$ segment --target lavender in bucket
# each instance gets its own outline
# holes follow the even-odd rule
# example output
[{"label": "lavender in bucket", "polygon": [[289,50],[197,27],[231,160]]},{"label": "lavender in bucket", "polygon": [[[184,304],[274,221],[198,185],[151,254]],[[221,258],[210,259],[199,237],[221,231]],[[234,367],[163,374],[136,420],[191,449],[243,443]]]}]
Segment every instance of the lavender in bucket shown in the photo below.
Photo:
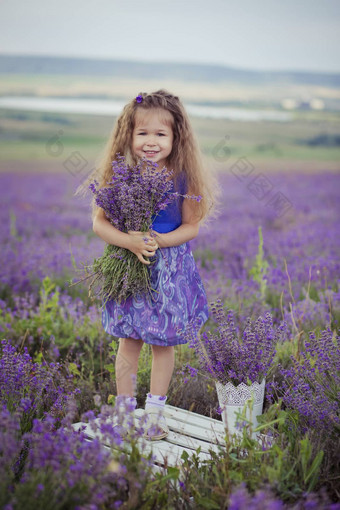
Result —
[{"label": "lavender in bucket", "polygon": [[233,311],[229,310],[225,313],[222,302],[218,300],[210,305],[213,317],[217,324],[216,330],[205,332],[199,335],[195,324],[190,324],[183,335],[189,342],[189,347],[195,348],[201,367],[217,381],[223,384],[230,382],[236,386],[241,383],[250,384],[256,382],[260,383],[267,376],[272,364],[275,354],[275,348],[285,330],[285,324],[281,324],[277,329],[274,328],[271,315],[268,311],[264,317],[259,317],[254,323],[248,317],[242,334],[235,325]]}]

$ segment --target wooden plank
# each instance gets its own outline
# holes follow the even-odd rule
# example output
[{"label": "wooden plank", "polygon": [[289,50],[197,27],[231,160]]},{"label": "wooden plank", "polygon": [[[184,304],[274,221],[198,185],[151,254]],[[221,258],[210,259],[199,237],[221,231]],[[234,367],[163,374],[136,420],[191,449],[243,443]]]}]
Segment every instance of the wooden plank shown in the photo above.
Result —
[{"label": "wooden plank", "polygon": [[221,421],[186,410],[166,404],[164,407],[165,408],[165,412],[170,418],[170,416],[181,421],[186,421],[189,414],[191,420],[195,419],[195,422],[201,424],[206,427],[213,425],[216,430],[223,434],[224,432],[224,425]]},{"label": "wooden plank", "polygon": [[[209,423],[209,428],[199,423],[195,422],[196,418],[195,413],[191,413],[195,416],[188,414],[182,415],[180,420],[173,417],[173,413],[167,413],[165,409],[164,413],[169,429],[169,433],[165,440],[195,449],[201,446],[203,451],[208,452],[210,446],[214,451],[218,452],[218,448],[215,444],[220,444],[223,448],[225,445],[224,435],[221,434],[219,429],[215,432],[214,425]],[[135,417],[140,419],[144,413],[144,409],[135,409]],[[171,434],[171,430],[175,434]]]},{"label": "wooden plank", "polygon": [[[185,435],[211,443],[225,445],[225,439],[224,441],[225,433],[223,424],[209,418],[206,420],[200,420],[200,415],[183,410],[179,410],[179,412],[168,411],[167,406],[165,406],[164,415],[166,418],[169,429],[179,433]],[[144,409],[135,409],[135,416],[140,418],[144,413]]]},{"label": "wooden plank", "polygon": [[[147,455],[152,452],[155,457],[155,465],[159,464],[160,469],[166,463],[171,466],[178,466],[184,461],[180,457],[185,450],[190,457],[198,447],[201,446],[201,451],[198,455],[200,461],[206,460],[212,458],[208,450],[213,450],[218,454],[221,448],[225,450],[225,430],[222,422],[185,410],[171,406],[165,404],[164,413],[169,429],[169,433],[164,439],[157,441],[151,441],[142,437],[138,439],[137,443],[140,451]],[[104,446],[110,447],[104,437],[99,430],[96,431],[91,428],[90,424],[80,422],[72,425],[76,431],[83,426],[85,427],[84,432],[90,440],[97,437]],[[136,409],[134,413],[137,427],[141,418],[145,414],[145,409]],[[128,441],[124,441],[124,447],[129,451],[129,445]],[[99,417],[93,421],[99,425]]]},{"label": "wooden plank", "polygon": [[[226,449],[225,442],[225,436],[226,432],[223,422],[172,406],[165,405],[164,412],[169,429],[169,433],[164,439],[156,441],[151,441],[142,437],[138,438],[137,443],[140,452],[146,456],[152,453],[154,458],[152,470],[156,473],[167,474],[167,469],[163,466],[175,466],[180,467],[184,461],[181,457],[185,450],[190,458],[200,445],[201,450],[198,456],[200,462],[211,459],[210,449],[218,454]],[[114,447],[106,440],[99,430],[96,431],[91,428],[90,424],[78,422],[71,426],[76,430],[84,426],[84,432],[87,440],[91,440],[95,437],[99,439],[102,447],[111,450],[112,448],[118,451],[121,449],[118,445]],[[136,428],[139,424],[139,421],[144,414],[145,409],[136,409],[134,412]],[[129,451],[129,442],[128,439],[122,443],[125,451]],[[259,442],[268,436],[259,433]],[[99,417],[93,421],[99,425]],[[179,483],[182,473],[180,472],[179,480],[173,483]],[[242,454],[247,455],[246,449]]]},{"label": "wooden plank", "polygon": [[210,442],[218,444],[225,445],[225,429],[223,423],[220,421],[185,410],[171,406],[165,406],[165,415],[175,420],[178,424],[175,428],[181,429],[179,423],[190,424],[190,427],[184,427],[185,433],[189,433],[193,437],[201,438]]},{"label": "wooden plank", "polygon": [[[156,461],[163,465],[164,465],[166,457],[168,465],[173,466],[180,464],[184,461],[181,458],[183,451],[187,452],[190,457],[193,451],[191,448],[180,446],[175,443],[171,443],[164,440],[152,441],[140,437],[137,442],[140,451],[147,455],[151,452],[155,455]],[[92,428],[89,424],[79,422],[71,426],[77,431],[81,426],[85,425],[84,433],[90,438],[98,438],[102,444],[109,446],[102,435],[99,430],[95,431]],[[209,454],[202,452],[198,455],[201,460],[210,458]],[[129,451],[129,445],[128,441],[124,441],[124,446]]]},{"label": "wooden plank", "polygon": [[192,437],[175,432],[169,429],[169,434],[164,440],[167,442],[179,445],[179,446],[183,446],[192,450],[193,452],[197,450],[197,448],[201,447],[201,452],[205,453],[209,453],[209,450],[212,450],[218,454],[220,452],[220,448],[226,448],[221,445],[219,446],[215,444]]}]

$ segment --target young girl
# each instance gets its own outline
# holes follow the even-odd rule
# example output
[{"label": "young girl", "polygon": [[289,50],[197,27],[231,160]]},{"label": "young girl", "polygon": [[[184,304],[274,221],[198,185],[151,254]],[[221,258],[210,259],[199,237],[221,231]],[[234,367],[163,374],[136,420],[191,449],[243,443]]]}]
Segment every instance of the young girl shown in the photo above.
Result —
[{"label": "young girl", "polygon": [[[203,325],[208,320],[208,308],[206,294],[191,251],[189,241],[197,236],[200,224],[208,215],[214,204],[213,195],[216,188],[216,181],[203,167],[200,151],[187,115],[179,98],[162,89],[150,94],[141,93],[126,105],[117,120],[104,152],[103,159],[96,174],[100,186],[105,186],[112,176],[112,163],[118,152],[125,156],[127,164],[136,165],[143,157],[157,164],[160,169],[164,166],[173,171],[172,188],[182,194],[202,196],[201,202],[179,196],[154,218],[152,229],[154,235],[131,231],[127,233],[120,232],[107,220],[104,211],[96,205],[93,197],[92,208],[93,231],[106,242],[132,251],[143,264],[150,265],[151,286],[155,291],[152,299],[145,295],[127,299],[120,304],[111,300],[102,308],[102,325],[106,332],[119,338],[119,347],[116,358],[116,380],[118,401],[130,403],[136,408],[135,385],[139,355],[144,342],[152,345],[152,365],[150,391],[146,396],[145,410],[150,426],[146,428],[145,437],[155,440],[163,438],[169,433],[163,412],[174,367],[174,346],[185,343],[178,330],[185,328],[189,321],[196,319]],[[148,259],[153,256],[157,259],[151,266]]]}]

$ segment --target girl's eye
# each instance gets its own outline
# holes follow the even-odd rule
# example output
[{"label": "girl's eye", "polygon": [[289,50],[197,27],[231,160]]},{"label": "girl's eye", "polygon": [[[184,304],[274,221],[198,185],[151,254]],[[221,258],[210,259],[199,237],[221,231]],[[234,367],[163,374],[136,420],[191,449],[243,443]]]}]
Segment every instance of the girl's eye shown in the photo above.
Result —
[{"label": "girl's eye", "polygon": [[[138,133],[138,135],[144,135],[147,133],[143,132],[139,132],[141,133]],[[159,136],[165,136],[165,134],[163,133],[158,133]]]}]

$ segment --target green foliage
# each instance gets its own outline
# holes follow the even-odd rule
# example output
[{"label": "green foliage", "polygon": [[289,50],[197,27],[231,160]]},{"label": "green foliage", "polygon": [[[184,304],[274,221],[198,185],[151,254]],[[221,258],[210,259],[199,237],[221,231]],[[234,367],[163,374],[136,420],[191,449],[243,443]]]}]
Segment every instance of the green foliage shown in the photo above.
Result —
[{"label": "green foliage", "polygon": [[[171,474],[169,480],[158,476],[152,484],[156,494],[150,495],[152,502],[162,501],[161,492],[167,492],[169,508],[177,508],[171,506],[172,501],[176,500],[172,492],[178,490],[177,501],[191,501],[191,508],[213,509],[228,508],[228,501],[231,493],[240,483],[244,482],[249,492],[253,493],[268,483],[275,492],[275,496],[290,504],[299,499],[305,491],[311,491],[316,487],[323,458],[323,450],[315,452],[310,439],[307,434],[300,438],[295,427],[296,414],[281,410],[281,402],[273,404],[260,418],[260,424],[254,431],[263,432],[267,442],[262,445],[244,429],[242,439],[236,442],[226,434],[226,448],[219,447],[219,452],[210,449],[210,458],[202,461],[199,457],[200,447],[190,456],[185,450],[181,455],[182,463],[179,476],[176,471],[176,477],[182,481],[182,487],[170,484]],[[152,506],[142,506],[142,508],[156,508]],[[267,441],[271,437],[272,445]],[[178,508],[186,508],[186,506],[179,506]]]},{"label": "green foliage", "polygon": [[[90,497],[91,488],[85,482],[80,481],[72,487],[68,485],[62,484],[63,478],[67,478],[67,473],[69,467],[65,462],[65,469],[63,474],[57,478],[51,466],[39,470],[35,470],[28,482],[15,484],[15,497],[17,501],[24,502],[24,506],[25,510],[63,510],[67,508],[74,508],[75,503],[86,503]],[[44,488],[37,498],[33,498],[32,495],[37,493],[37,487],[40,483]]]},{"label": "green foliage", "polygon": [[59,312],[59,292],[57,291],[52,295],[55,285],[49,277],[45,277],[42,283],[42,287],[39,293],[40,297],[40,303],[37,312],[31,313],[29,317],[25,319],[17,318],[8,312],[1,311],[0,323],[5,330],[7,325],[10,325],[11,334],[13,338],[20,336],[30,334],[37,337],[41,335],[49,336],[53,334],[58,334],[61,326],[58,316]]},{"label": "green foliage", "polygon": [[141,495],[143,503],[140,508],[144,510],[150,510],[156,508],[162,508],[175,509],[178,498],[177,490],[175,488],[180,475],[180,469],[176,467],[167,466],[167,474],[156,472],[152,479],[151,479],[146,483],[143,494]]},{"label": "green foliage", "polygon": [[36,336],[41,335],[46,337],[53,335],[56,337],[62,337],[64,346],[68,346],[73,341],[74,335],[73,329],[74,325],[70,317],[65,317],[59,302],[59,298],[60,294],[58,290],[55,291],[56,283],[52,281],[50,277],[46,276],[42,282],[42,287],[39,292],[40,299],[37,311],[30,311],[28,319],[19,319],[13,320],[8,314],[6,318],[12,322],[11,327],[13,332],[19,335],[25,332]]},{"label": "green foliage", "polygon": [[265,302],[271,307],[273,315],[274,317],[274,309],[279,311],[281,304],[281,296],[277,292],[273,292],[270,288],[267,287],[265,293]]},{"label": "green foliage", "polygon": [[310,299],[311,299],[316,302],[320,302],[320,299],[317,288],[316,287],[314,284],[311,284],[309,290],[309,295]]},{"label": "green foliage", "polygon": [[22,237],[18,235],[17,229],[16,226],[16,216],[15,212],[11,209],[10,212],[10,236],[20,241],[22,240]]},{"label": "green foliage", "polygon": [[315,485],[319,473],[322,460],[324,456],[324,452],[321,450],[313,457],[312,445],[308,437],[306,437],[300,440],[300,467],[301,471],[302,479],[308,491],[311,491]]},{"label": "green foliage", "polygon": [[[112,341],[109,345],[110,348],[111,346],[111,349],[108,354],[111,357],[115,356],[117,351],[117,343],[114,341]],[[114,374],[115,372],[115,365],[112,363],[108,364],[105,364],[104,367],[110,374]]]},{"label": "green foliage", "polygon": [[98,348],[100,326],[98,322],[91,320],[90,316],[85,314],[77,319],[70,314],[67,309],[61,306],[59,290],[55,290],[56,285],[49,276],[45,276],[39,294],[39,303],[36,309],[30,309],[25,317],[19,317],[9,311],[0,310],[0,325],[3,331],[3,336],[10,335],[12,340],[23,346],[27,337],[31,337],[30,350],[31,355],[36,362],[55,360],[55,356],[52,351],[56,345],[62,359],[66,358],[71,349],[74,353],[81,352],[79,362],[80,368],[74,363],[70,365],[70,372],[74,374],[76,379],[81,376],[92,382],[94,373],[98,373],[103,369],[100,355],[105,356],[103,352],[97,354]]},{"label": "green foliage", "polygon": [[152,363],[152,351],[150,345],[144,345],[140,353],[138,369],[137,376],[137,382],[138,392],[141,397],[141,403],[144,408],[144,403],[145,397],[150,388],[151,371]]},{"label": "green foliage", "polygon": [[284,368],[289,368],[292,364],[291,360],[291,356],[297,356],[298,350],[298,341],[296,336],[289,341],[284,342],[276,344],[276,352],[275,357],[273,363],[273,371],[280,364]]},{"label": "green foliage", "polygon": [[256,256],[254,265],[249,271],[249,276],[252,276],[253,280],[259,283],[260,291],[262,300],[264,300],[267,282],[265,278],[266,273],[269,266],[268,262],[264,258],[263,246],[263,242],[262,227],[260,226],[258,227],[259,237],[259,241],[258,252]]}]

